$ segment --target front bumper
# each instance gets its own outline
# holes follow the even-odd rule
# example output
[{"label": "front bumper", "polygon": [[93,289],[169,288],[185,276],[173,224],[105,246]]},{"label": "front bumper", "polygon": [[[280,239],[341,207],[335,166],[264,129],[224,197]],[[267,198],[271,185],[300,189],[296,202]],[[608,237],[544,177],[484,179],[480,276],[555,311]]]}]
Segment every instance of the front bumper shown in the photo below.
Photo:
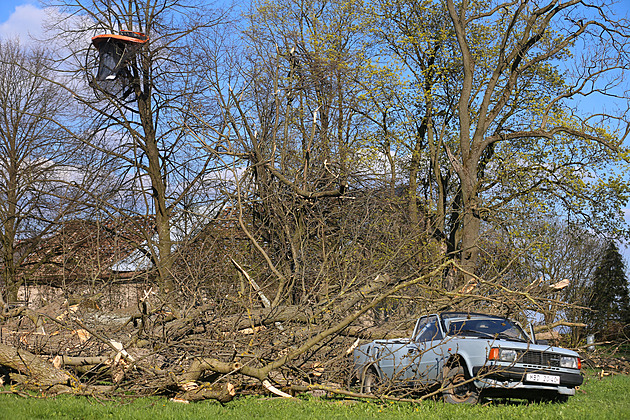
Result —
[{"label": "front bumper", "polygon": [[[524,395],[544,393],[555,393],[563,395],[575,395],[575,388],[583,383],[583,377],[578,371],[574,372],[568,372],[565,370],[553,370],[540,367],[536,368],[530,367],[522,367],[510,365],[505,366],[501,365],[494,365],[492,366],[484,366],[473,368],[473,373],[476,378],[474,382],[477,388],[493,392],[500,395],[520,394]],[[559,376],[559,384],[551,384],[528,381],[527,376],[528,373]]]}]

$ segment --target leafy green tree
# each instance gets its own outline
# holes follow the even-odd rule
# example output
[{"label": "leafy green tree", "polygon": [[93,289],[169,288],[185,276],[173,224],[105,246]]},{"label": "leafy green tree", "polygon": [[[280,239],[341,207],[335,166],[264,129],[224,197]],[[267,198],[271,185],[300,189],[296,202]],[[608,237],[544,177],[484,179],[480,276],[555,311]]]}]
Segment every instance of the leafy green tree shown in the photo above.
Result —
[{"label": "leafy green tree", "polygon": [[[600,7],[601,16],[580,1],[552,2],[458,2],[447,0],[446,4],[460,52],[462,81],[457,92],[457,147],[449,151],[450,163],[459,180],[461,239],[458,244],[460,262],[465,271],[471,273],[476,270],[480,251],[479,239],[485,229],[484,222],[501,217],[502,211],[522,199],[526,210],[544,203],[557,214],[564,209],[580,210],[579,202],[583,197],[590,207],[596,207],[597,194],[626,194],[616,179],[608,179],[604,176],[594,181],[583,170],[583,162],[616,162],[626,133],[625,113],[598,115],[586,115],[569,103],[567,99],[597,94],[615,95],[614,89],[593,90],[605,75],[620,71],[618,64],[620,51],[605,44],[627,45],[629,34],[623,22]],[[589,47],[582,54],[580,67],[596,66],[598,72],[568,71],[555,65],[556,61],[570,59],[575,43],[581,40]],[[512,190],[504,186],[519,186]]]},{"label": "leafy green tree", "polygon": [[597,268],[593,274],[589,306],[593,311],[589,316],[589,327],[592,332],[611,338],[620,333],[619,327],[630,323],[630,302],[625,263],[616,244],[611,241],[605,251]]},{"label": "leafy green tree", "polygon": [[[393,107],[403,117],[388,123],[388,127],[401,126],[399,140],[406,146],[409,157],[407,170],[398,182],[408,185],[410,217],[413,223],[418,223],[417,208],[425,206],[433,227],[432,235],[443,242],[442,249],[449,258],[457,258],[466,272],[483,275],[491,249],[484,248],[501,230],[516,238],[528,236],[528,230],[521,231],[521,220],[530,219],[533,212],[547,218],[569,215],[591,230],[614,232],[621,222],[620,211],[627,198],[627,181],[610,167],[620,165],[625,123],[623,114],[587,115],[567,100],[597,94],[614,96],[614,83],[597,92],[590,87],[607,74],[619,71],[616,62],[617,53],[604,47],[604,43],[626,42],[628,36],[612,14],[602,19],[591,14],[593,10],[574,1],[544,4],[533,2],[450,2],[397,0],[392,2],[376,1],[366,10],[373,22],[370,33],[386,54],[396,59],[410,83]],[[566,62],[577,56],[600,70],[596,72],[573,71],[555,64],[558,60]],[[575,52],[574,45],[580,39],[593,48]],[[590,29],[603,25],[602,37],[594,35]],[[457,286],[447,275],[446,288]]]}]

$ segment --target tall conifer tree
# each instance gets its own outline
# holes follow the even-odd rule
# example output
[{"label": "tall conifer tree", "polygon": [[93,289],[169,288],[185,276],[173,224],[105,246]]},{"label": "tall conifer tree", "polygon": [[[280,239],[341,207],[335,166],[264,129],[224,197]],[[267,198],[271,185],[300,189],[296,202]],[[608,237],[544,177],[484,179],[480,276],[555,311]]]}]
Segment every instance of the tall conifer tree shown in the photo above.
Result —
[{"label": "tall conifer tree", "polygon": [[592,288],[589,307],[593,310],[589,318],[590,327],[593,332],[600,334],[605,334],[621,332],[619,328],[615,328],[615,324],[626,325],[630,323],[630,300],[628,290],[628,285],[623,258],[616,244],[611,241],[603,255],[600,263],[593,275]]}]

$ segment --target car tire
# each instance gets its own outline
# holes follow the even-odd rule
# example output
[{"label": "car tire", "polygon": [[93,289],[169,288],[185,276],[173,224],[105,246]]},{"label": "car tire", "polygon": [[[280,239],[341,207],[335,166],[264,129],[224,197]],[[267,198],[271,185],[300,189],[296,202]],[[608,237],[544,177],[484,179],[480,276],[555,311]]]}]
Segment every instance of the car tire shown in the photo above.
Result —
[{"label": "car tire", "polygon": [[361,392],[364,394],[370,394],[375,395],[378,391],[380,384],[380,378],[374,369],[369,368],[365,373],[362,381]]},{"label": "car tire", "polygon": [[467,378],[466,372],[463,366],[459,365],[450,368],[444,373],[443,388],[442,394],[444,402],[451,404],[476,404],[479,400],[479,390],[477,389],[472,381],[466,382],[470,378]]}]

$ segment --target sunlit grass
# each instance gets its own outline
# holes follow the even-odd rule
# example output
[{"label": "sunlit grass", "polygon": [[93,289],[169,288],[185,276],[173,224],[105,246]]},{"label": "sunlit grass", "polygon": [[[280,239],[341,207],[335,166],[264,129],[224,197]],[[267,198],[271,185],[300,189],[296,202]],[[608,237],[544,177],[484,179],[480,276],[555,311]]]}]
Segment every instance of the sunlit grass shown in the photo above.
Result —
[{"label": "sunlit grass", "polygon": [[212,418],[231,419],[361,419],[365,418],[394,419],[408,418],[437,419],[459,419],[463,418],[488,419],[625,419],[630,418],[630,376],[617,375],[600,379],[590,374],[578,393],[565,404],[529,404],[524,401],[488,401],[476,406],[453,406],[434,401],[427,401],[417,404],[404,403],[351,401],[338,399],[319,399],[304,397],[294,401],[271,398],[250,397],[237,399],[223,406],[213,401],[190,404],[175,403],[159,397],[105,401],[84,397],[61,396],[54,398],[26,398],[8,393],[0,395],[0,418],[13,420],[26,419],[204,419]]}]

